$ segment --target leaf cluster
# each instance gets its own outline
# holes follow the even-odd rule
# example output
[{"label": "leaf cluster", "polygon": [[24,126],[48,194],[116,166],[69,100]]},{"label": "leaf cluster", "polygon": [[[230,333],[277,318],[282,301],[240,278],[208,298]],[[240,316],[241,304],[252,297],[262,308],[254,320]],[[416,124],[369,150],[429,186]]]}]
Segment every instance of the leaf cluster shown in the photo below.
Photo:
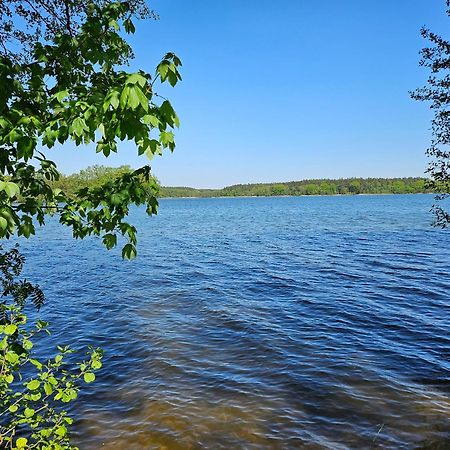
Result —
[{"label": "leaf cluster", "polygon": [[[441,201],[448,197],[450,193],[450,152],[449,148],[450,142],[450,41],[431,31],[425,27],[421,31],[422,36],[429,41],[430,45],[421,51],[420,65],[427,68],[430,72],[426,86],[418,89],[411,93],[412,99],[429,102],[434,114],[431,124],[432,140],[427,152],[430,160],[427,172],[432,176],[428,186],[437,193],[437,202],[433,208],[435,215],[435,224],[444,228],[450,225],[450,213],[443,208]],[[450,0],[446,0],[447,14],[450,18]]]},{"label": "leaf cluster", "polygon": [[135,8],[130,2],[116,1],[112,2],[90,2],[85,12],[86,17],[73,32],[56,34],[51,42],[36,42],[28,62],[17,62],[7,56],[0,57],[0,207],[0,237],[10,237],[16,234],[28,237],[36,233],[36,224],[43,225],[48,214],[58,214],[61,223],[72,227],[74,237],[82,238],[88,235],[99,235],[108,248],[116,244],[118,235],[125,237],[124,258],[136,255],[136,230],[125,221],[131,204],[146,204],[147,213],[152,214],[157,210],[155,184],[148,165],[89,191],[84,188],[73,197],[53,185],[61,178],[55,163],[46,158],[45,150],[72,140],[77,146],[93,143],[97,151],[106,157],[117,151],[122,141],[133,141],[139,155],[146,155],[148,159],[162,154],[163,149],[175,150],[174,129],[179,126],[179,120],[170,102],[159,97],[154,90],[155,81],[168,82],[173,86],[182,78],[178,70],[182,62],[172,53],[167,53],[157,67],[153,76],[143,71],[128,73],[121,66],[133,54],[122,33],[134,33],[133,16]]},{"label": "leaf cluster", "polygon": [[[76,399],[82,382],[89,383],[95,380],[95,372],[102,367],[102,350],[90,348],[87,358],[78,364],[68,363],[67,358],[74,352],[68,346],[58,346],[56,356],[45,361],[38,360],[33,353],[34,344],[42,333],[50,333],[46,322],[38,319],[34,325],[27,322],[29,319],[24,311],[25,301],[30,295],[38,310],[43,302],[43,295],[38,286],[34,286],[24,280],[15,280],[20,276],[25,258],[15,249],[0,253],[0,270],[3,289],[0,307],[0,448],[26,449],[67,449],[74,448],[70,443],[69,427],[74,422],[68,415],[64,405]],[[36,303],[34,295],[39,295],[41,299]]]},{"label": "leaf cluster", "polygon": [[[10,57],[18,61],[22,61],[30,55],[36,42],[44,40],[51,41],[59,34],[75,35],[78,31],[80,24],[83,23],[89,13],[89,9],[94,5],[101,7],[111,2],[107,0],[1,0],[0,5],[0,54]],[[156,19],[157,15],[147,7],[145,0],[128,0],[130,13],[134,16],[145,19],[150,17]]]}]

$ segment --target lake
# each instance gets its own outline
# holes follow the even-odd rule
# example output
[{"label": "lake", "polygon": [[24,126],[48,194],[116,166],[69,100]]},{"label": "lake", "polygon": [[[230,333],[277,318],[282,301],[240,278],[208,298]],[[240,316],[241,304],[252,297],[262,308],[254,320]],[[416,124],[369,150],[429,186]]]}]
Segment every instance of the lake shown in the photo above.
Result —
[{"label": "lake", "polygon": [[26,275],[44,289],[48,300],[41,312],[42,318],[50,321],[54,340],[80,348],[91,343],[105,349],[104,366],[97,374],[96,382],[85,387],[72,412],[77,419],[75,440],[81,449],[115,449],[275,449],[450,448],[450,269],[449,232],[431,227],[432,215],[428,212],[434,198],[429,195],[382,195],[370,196],[186,199],[161,199],[159,216],[148,218],[141,209],[133,210],[130,221],[139,227],[139,257],[131,262],[121,261],[118,251],[107,252],[97,238],[74,242],[69,231],[53,221],[34,238],[21,244],[27,258]]}]

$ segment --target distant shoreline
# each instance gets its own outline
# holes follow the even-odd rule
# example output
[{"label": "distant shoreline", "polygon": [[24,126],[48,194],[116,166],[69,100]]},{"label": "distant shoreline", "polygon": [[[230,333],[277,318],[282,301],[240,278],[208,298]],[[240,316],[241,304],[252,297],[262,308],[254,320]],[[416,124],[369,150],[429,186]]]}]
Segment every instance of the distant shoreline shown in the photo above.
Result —
[{"label": "distant shoreline", "polygon": [[215,189],[194,188],[186,186],[160,186],[159,195],[163,198],[191,198],[195,197],[206,198],[231,197],[271,197],[294,196],[324,196],[347,195],[387,195],[392,194],[427,193],[432,191],[428,188],[429,179],[418,177],[406,177],[402,178],[357,178],[335,179],[310,179],[285,182],[238,184]]},{"label": "distant shoreline", "polygon": [[408,195],[433,195],[433,192],[416,192],[412,193],[377,193],[343,194],[309,194],[287,195],[240,195],[218,196],[162,196],[158,197],[159,200],[163,199],[167,199],[171,200],[176,199],[216,199],[239,198],[284,198],[307,197],[345,197],[368,196],[385,196]]},{"label": "distant shoreline", "polygon": [[[262,183],[237,184],[214,189],[195,188],[186,186],[161,186],[157,179],[152,179],[152,187],[160,198],[217,198],[240,197],[288,197],[352,195],[378,195],[424,193],[432,192],[428,187],[429,179],[421,177],[405,177],[403,178],[351,178],[329,179],[305,179],[297,181]],[[118,168],[113,168],[101,166],[93,166],[79,172],[68,176],[61,176],[59,180],[52,183],[53,188],[58,188],[70,195],[75,195],[82,188],[95,188],[111,182],[117,178],[134,172],[129,166],[122,166]]]}]

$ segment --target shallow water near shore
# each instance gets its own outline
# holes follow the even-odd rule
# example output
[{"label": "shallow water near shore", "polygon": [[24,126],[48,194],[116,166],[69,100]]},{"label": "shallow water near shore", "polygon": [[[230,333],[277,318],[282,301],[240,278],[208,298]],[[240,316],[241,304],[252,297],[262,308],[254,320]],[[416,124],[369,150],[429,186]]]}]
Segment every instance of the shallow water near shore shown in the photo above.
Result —
[{"label": "shallow water near shore", "polygon": [[42,285],[48,300],[40,315],[51,322],[54,340],[78,348],[91,343],[105,350],[104,367],[98,372],[96,382],[86,386],[71,412],[76,419],[75,443],[82,449],[217,449],[308,448],[312,449],[411,448],[450,448],[450,232],[432,228],[429,210],[434,198],[429,195],[377,196],[184,199],[161,199],[159,215],[148,219],[142,209],[133,210],[130,220],[139,227],[139,257],[130,263],[120,260],[119,251],[107,252],[96,239],[74,242],[69,231],[52,220],[35,238],[20,244],[27,258],[26,271],[29,279]]}]

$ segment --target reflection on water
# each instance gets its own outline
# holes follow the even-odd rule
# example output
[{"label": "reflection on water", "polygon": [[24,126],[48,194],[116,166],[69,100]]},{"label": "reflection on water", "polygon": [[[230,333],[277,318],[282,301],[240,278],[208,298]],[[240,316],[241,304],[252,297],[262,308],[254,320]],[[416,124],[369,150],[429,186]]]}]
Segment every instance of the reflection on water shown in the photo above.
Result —
[{"label": "reflection on water", "polygon": [[97,241],[73,242],[67,233],[52,225],[34,241],[23,244],[33,278],[46,289],[51,307],[42,311],[52,322],[56,340],[79,346],[93,341],[105,349],[105,361],[95,383],[87,388],[72,412],[78,418],[76,439],[81,449],[132,449],[267,448],[355,449],[366,448],[450,448],[450,337],[450,294],[448,232],[429,228],[431,196],[351,197],[183,200],[163,200],[158,218],[146,221],[141,211],[134,211],[134,220],[142,230],[140,258],[131,263],[121,262],[116,255],[101,250]]}]

